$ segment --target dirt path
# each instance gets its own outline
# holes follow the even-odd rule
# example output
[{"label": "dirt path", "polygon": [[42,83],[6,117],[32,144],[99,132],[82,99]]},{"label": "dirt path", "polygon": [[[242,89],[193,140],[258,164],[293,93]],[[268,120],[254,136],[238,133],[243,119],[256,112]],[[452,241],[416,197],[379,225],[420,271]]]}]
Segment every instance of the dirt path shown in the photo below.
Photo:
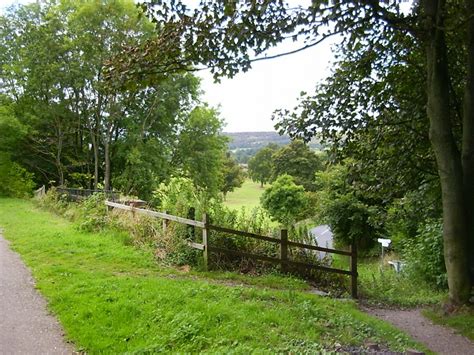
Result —
[{"label": "dirt path", "polygon": [[422,315],[419,309],[403,310],[377,309],[364,307],[362,309],[366,312],[392,324],[404,331],[413,338],[426,346],[431,350],[439,354],[460,355],[474,355],[474,343],[450,329],[433,323]]},{"label": "dirt path", "polygon": [[74,352],[73,347],[64,342],[62,329],[56,319],[47,313],[46,302],[34,288],[34,281],[29,270],[25,266],[18,255],[10,250],[8,243],[0,233],[0,354],[70,354]]}]

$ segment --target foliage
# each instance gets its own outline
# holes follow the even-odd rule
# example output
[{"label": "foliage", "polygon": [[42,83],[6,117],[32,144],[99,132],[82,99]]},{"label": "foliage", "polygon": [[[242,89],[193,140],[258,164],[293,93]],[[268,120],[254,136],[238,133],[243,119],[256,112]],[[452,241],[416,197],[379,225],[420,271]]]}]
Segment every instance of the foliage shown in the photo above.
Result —
[{"label": "foliage", "polygon": [[245,180],[245,173],[239,164],[234,160],[229,153],[227,153],[224,161],[223,168],[223,182],[220,190],[223,194],[225,199],[228,193],[234,191],[235,188],[240,188]]},{"label": "foliage", "polygon": [[407,272],[411,274],[412,278],[416,280],[422,280],[443,289],[447,286],[446,269],[443,251],[442,222],[439,218],[438,220],[428,220],[418,229],[416,238],[404,239],[404,258],[407,264]]},{"label": "foliage", "polygon": [[125,46],[137,45],[149,39],[154,27],[131,0],[89,2],[80,2],[68,0],[54,1],[48,0],[9,8],[0,17],[0,54],[1,87],[0,122],[0,128],[5,128],[5,106],[17,120],[10,130],[5,129],[9,134],[0,140],[17,138],[14,146],[0,144],[0,151],[12,150],[12,160],[35,174],[35,181],[40,184],[67,185],[88,188],[97,187],[101,180],[107,190],[112,184],[126,192],[148,198],[159,183],[169,177],[175,167],[169,166],[176,147],[178,133],[198,97],[199,80],[191,74],[178,74],[156,77],[122,91],[115,86],[105,86],[103,80],[106,59],[122,51]]},{"label": "foliage", "polygon": [[396,273],[390,265],[384,265],[382,268],[380,259],[371,260],[367,259],[358,264],[359,279],[359,287],[361,298],[370,303],[378,306],[382,305],[404,307],[412,307],[433,304],[438,304],[446,299],[447,294],[444,290],[440,290],[430,284],[418,279],[414,279],[404,272]]},{"label": "foliage", "polygon": [[[372,170],[372,178],[362,180],[374,190],[385,191],[392,198],[400,198],[406,192],[436,175],[442,189],[445,253],[452,256],[445,259],[450,287],[450,301],[454,303],[468,303],[474,271],[474,260],[468,257],[474,252],[474,186],[471,182],[474,175],[474,127],[470,124],[474,116],[474,15],[474,5],[470,2],[428,0],[414,3],[410,11],[403,11],[400,2],[369,1],[315,2],[296,7],[280,2],[270,3],[210,1],[203,0],[200,6],[190,10],[179,1],[167,4],[157,0],[143,5],[148,15],[165,30],[157,34],[159,39],[147,47],[143,68],[167,65],[170,59],[183,65],[207,64],[217,78],[221,76],[233,77],[237,72],[249,70],[253,61],[268,59],[279,55],[268,56],[267,50],[288,39],[304,39],[304,46],[288,53],[298,52],[316,45],[326,38],[338,34],[343,37],[339,49],[340,61],[326,83],[318,87],[315,96],[300,100],[301,105],[292,113],[283,110],[278,116],[282,130],[290,135],[307,139],[318,133],[333,143],[335,152],[355,152],[359,172],[364,173],[366,167]],[[123,66],[114,66],[116,72],[125,73]],[[162,52],[168,53],[170,57],[163,56]]]},{"label": "foliage", "polygon": [[107,211],[105,204],[106,197],[104,194],[96,193],[82,201],[77,208],[77,214],[75,217],[77,220],[77,224],[79,229],[85,231],[91,232],[96,231],[100,231],[106,227],[108,222]]},{"label": "foliage", "polygon": [[294,179],[296,184],[302,185],[307,191],[314,191],[314,178],[317,171],[323,170],[323,157],[310,150],[308,146],[301,140],[293,140],[290,144],[281,148],[272,155],[273,164],[272,165],[272,180],[276,180],[280,176],[286,174],[291,175]]},{"label": "foliage", "polygon": [[221,135],[223,125],[223,121],[219,118],[217,110],[204,106],[194,108],[179,135],[179,147],[176,156],[176,164],[182,168],[187,176],[194,182],[195,186],[205,191],[211,196],[215,196],[218,192],[223,183],[223,168],[226,149],[227,138]]},{"label": "foliage", "polygon": [[387,217],[386,222],[387,232],[392,242],[392,246],[401,252],[404,247],[404,242],[417,238],[419,229],[424,225],[426,220],[441,218],[441,210],[439,194],[439,187],[433,186],[433,184],[424,184],[414,191],[406,193],[402,198],[394,200],[387,209]]},{"label": "foliage", "polygon": [[271,180],[273,172],[273,156],[279,147],[275,144],[269,144],[258,151],[248,162],[248,166],[249,174],[250,178],[254,181],[260,182],[262,186]]},{"label": "foliage", "polygon": [[269,213],[273,219],[288,227],[299,219],[302,219],[303,213],[307,207],[308,201],[303,187],[296,184],[292,176],[284,174],[280,176],[273,182],[271,186],[266,189],[261,197],[261,204]]},{"label": "foliage", "polygon": [[333,350],[336,342],[343,345],[362,346],[368,339],[372,342],[385,344],[393,351],[403,351],[409,348],[424,349],[392,326],[360,312],[354,303],[328,299],[292,289],[277,290],[240,286],[241,282],[246,283],[246,278],[239,278],[239,285],[229,285],[229,281],[213,281],[198,273],[191,274],[156,266],[152,255],[122,244],[122,234],[101,234],[80,232],[65,220],[34,208],[30,202],[4,199],[0,202],[0,223],[5,229],[5,236],[33,272],[38,289],[46,297],[51,311],[60,321],[65,331],[65,337],[74,344],[76,350],[89,353],[180,352],[240,353],[259,352],[290,352],[297,353]]},{"label": "foliage", "polygon": [[0,196],[21,197],[25,197],[30,196],[35,185],[33,181],[33,175],[27,171],[17,163],[11,161],[9,154],[0,152]]},{"label": "foliage", "polygon": [[342,245],[350,245],[352,241],[356,241],[361,251],[366,252],[373,246],[376,238],[381,235],[382,229],[377,206],[370,205],[364,200],[364,196],[357,193],[350,181],[348,170],[346,165],[337,165],[329,167],[327,171],[316,173],[316,185],[318,190],[315,197],[318,202],[318,215],[321,220],[330,225],[332,232],[333,230],[335,240]]}]

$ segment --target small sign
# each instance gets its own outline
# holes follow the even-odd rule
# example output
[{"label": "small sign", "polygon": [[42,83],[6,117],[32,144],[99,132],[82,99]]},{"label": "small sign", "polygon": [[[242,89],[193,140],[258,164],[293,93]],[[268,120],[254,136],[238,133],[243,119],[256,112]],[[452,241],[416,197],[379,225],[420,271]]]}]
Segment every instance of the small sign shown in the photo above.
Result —
[{"label": "small sign", "polygon": [[392,240],[388,239],[378,238],[378,242],[383,246],[381,247],[388,247],[390,245],[391,241]]}]

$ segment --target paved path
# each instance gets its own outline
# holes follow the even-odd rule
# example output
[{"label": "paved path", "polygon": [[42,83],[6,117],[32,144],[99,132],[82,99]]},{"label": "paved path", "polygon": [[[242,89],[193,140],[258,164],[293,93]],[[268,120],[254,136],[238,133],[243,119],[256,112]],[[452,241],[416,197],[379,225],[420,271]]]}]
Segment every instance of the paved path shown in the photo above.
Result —
[{"label": "paved path", "polygon": [[8,243],[0,233],[0,354],[73,354],[73,347],[65,343],[62,330],[56,319],[47,313],[46,302],[34,288],[34,281],[29,270],[25,266],[18,255],[10,250]]},{"label": "paved path", "polygon": [[438,354],[455,355],[470,355],[474,354],[474,343],[450,329],[433,323],[422,315],[419,309],[401,310],[363,308],[364,311],[392,324],[404,331],[414,339],[424,344],[431,350]]},{"label": "paved path", "polygon": [[[317,243],[318,246],[332,249],[333,247],[333,234],[328,225],[321,225],[310,229],[310,231],[309,231],[315,239]],[[327,253],[323,252],[318,252],[319,258],[322,259],[326,256]]]}]

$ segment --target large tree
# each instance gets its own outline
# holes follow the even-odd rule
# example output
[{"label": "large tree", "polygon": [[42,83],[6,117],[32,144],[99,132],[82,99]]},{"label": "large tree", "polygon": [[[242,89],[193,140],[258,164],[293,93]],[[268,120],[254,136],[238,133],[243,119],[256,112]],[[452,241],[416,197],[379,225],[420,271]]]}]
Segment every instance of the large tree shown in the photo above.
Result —
[{"label": "large tree", "polygon": [[[463,303],[468,301],[471,289],[469,274],[468,257],[474,250],[474,186],[471,182],[474,175],[474,4],[470,1],[423,0],[415,3],[410,12],[402,11],[398,2],[372,0],[339,2],[313,1],[307,6],[290,6],[283,1],[243,1],[239,2],[203,0],[192,12],[179,1],[175,2],[152,1],[144,6],[157,23],[161,37],[145,46],[145,62],[154,63],[142,69],[150,71],[159,71],[165,68],[194,65],[204,63],[210,67],[217,78],[222,75],[233,76],[240,70],[247,71],[254,60],[264,60],[272,57],[262,55],[265,51],[288,38],[303,38],[306,44],[297,50],[314,46],[326,38],[335,34],[342,34],[345,44],[352,46],[356,54],[362,48],[372,48],[359,64],[367,69],[364,80],[377,80],[378,73],[387,66],[377,61],[380,46],[390,49],[384,56],[388,60],[397,57],[396,49],[401,37],[411,37],[423,50],[422,70],[426,72],[426,112],[429,122],[429,137],[436,162],[442,193],[444,246],[450,296],[450,300],[455,303]],[[455,66],[466,73],[461,83],[464,88],[462,95],[455,93],[453,82]],[[368,114],[355,105],[353,109],[357,114],[352,119],[363,128]],[[462,124],[457,126],[452,102],[462,102]],[[293,133],[307,131],[304,116],[297,127],[290,127]],[[462,57],[457,57],[451,49],[456,46],[462,47]],[[114,70],[123,73],[123,67],[117,65]],[[383,113],[374,111],[374,115]]]},{"label": "large tree", "polygon": [[271,143],[266,146],[262,148],[249,160],[248,165],[248,169],[250,178],[254,181],[259,181],[262,187],[271,180],[273,169],[273,155],[278,149],[278,145]]}]

